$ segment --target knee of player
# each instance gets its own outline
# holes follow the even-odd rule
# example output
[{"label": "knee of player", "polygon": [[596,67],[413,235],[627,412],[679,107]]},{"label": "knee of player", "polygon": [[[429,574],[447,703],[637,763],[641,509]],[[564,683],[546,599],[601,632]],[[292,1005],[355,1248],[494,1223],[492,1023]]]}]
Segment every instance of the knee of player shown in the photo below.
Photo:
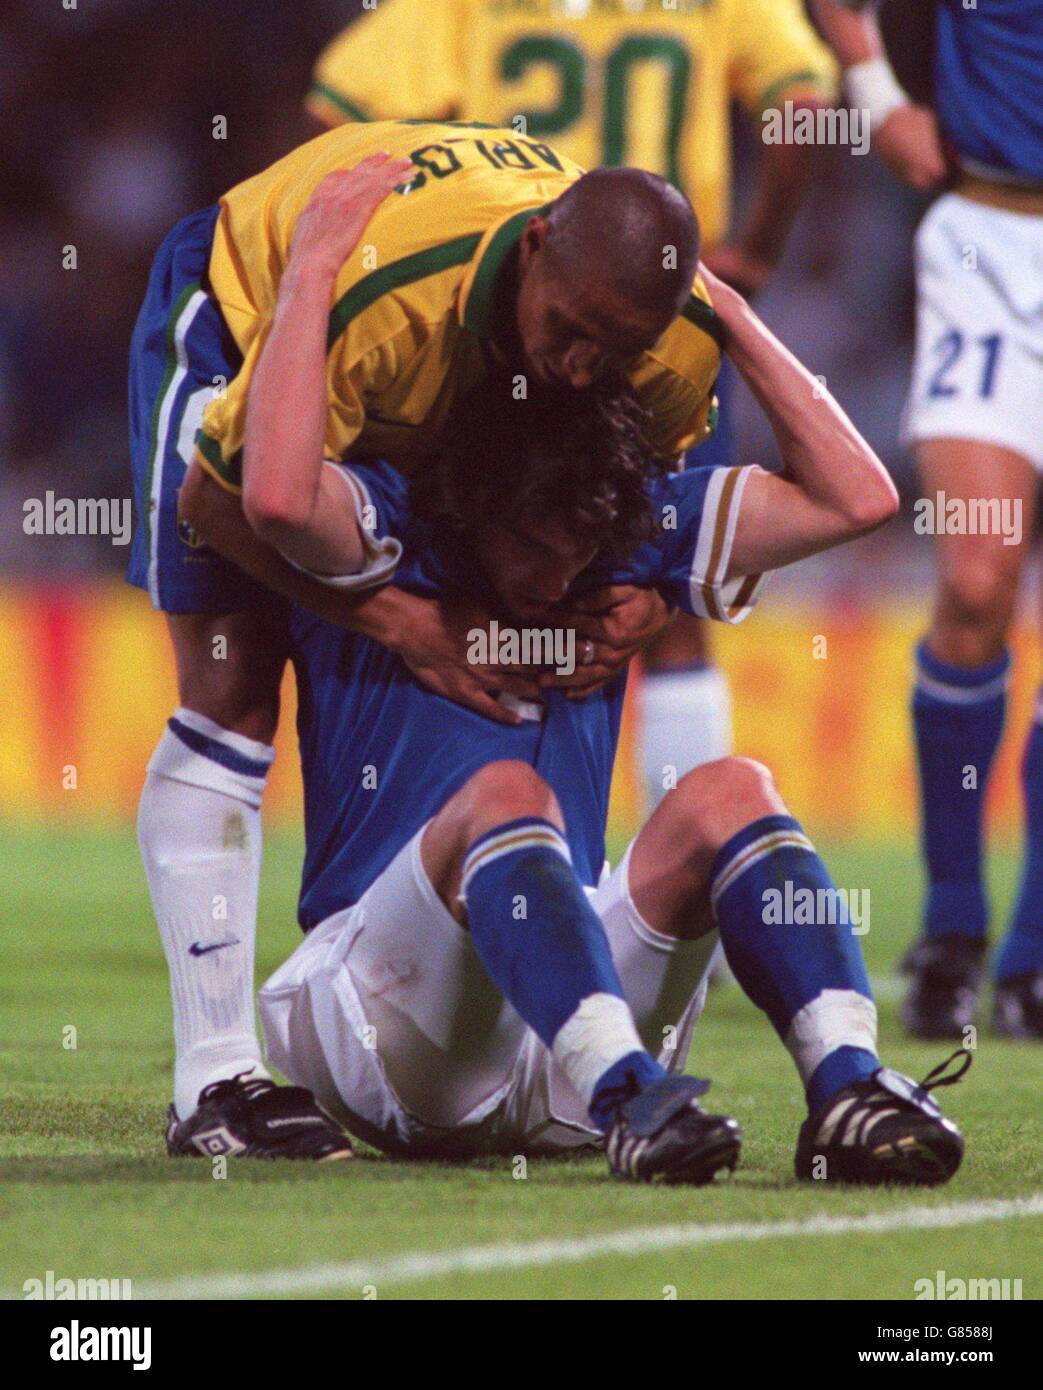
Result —
[{"label": "knee of player", "polygon": [[733,755],[702,764],[682,777],[673,793],[662,804],[682,821],[686,836],[702,846],[713,846],[734,834],[736,817],[751,819],[778,811],[780,803],[771,772],[767,767],[751,758]]},{"label": "knee of player", "polygon": [[983,559],[965,563],[946,575],[942,582],[942,598],[952,617],[962,625],[971,628],[989,628],[1006,622],[1012,610],[1018,582],[1018,570],[1013,562],[1004,563],[1004,557]]},{"label": "knee of player", "polygon": [[510,820],[522,817],[537,817],[548,820],[561,828],[563,824],[560,808],[551,787],[530,764],[517,760],[505,759],[486,764],[468,780],[466,798],[471,830],[479,833]]},{"label": "knee of player", "polygon": [[681,778],[677,790],[694,803],[702,803],[709,797],[724,796],[731,799],[762,793],[766,789],[774,789],[774,780],[771,771],[762,763],[752,758],[738,755],[730,755],[700,764]]}]

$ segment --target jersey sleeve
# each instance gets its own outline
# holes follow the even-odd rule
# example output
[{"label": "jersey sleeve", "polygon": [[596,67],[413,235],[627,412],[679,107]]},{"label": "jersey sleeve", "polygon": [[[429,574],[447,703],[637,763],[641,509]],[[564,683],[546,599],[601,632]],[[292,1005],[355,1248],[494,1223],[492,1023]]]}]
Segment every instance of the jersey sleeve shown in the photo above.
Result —
[{"label": "jersey sleeve", "polygon": [[[195,440],[196,458],[205,471],[226,490],[237,495],[242,492],[242,458],[249,389],[267,338],[268,327],[261,326],[251,341],[238,374],[228,385],[217,392],[206,408]],[[339,353],[330,357],[328,367],[329,432],[343,442],[340,452],[361,433],[365,420],[362,387],[368,372],[375,377],[378,353],[360,355],[340,370],[350,351],[350,345],[342,342]]]},{"label": "jersey sleeve", "polygon": [[667,330],[654,350],[646,355],[631,380],[641,405],[650,413],[647,431],[650,441],[657,449],[678,459],[690,449],[703,442],[713,431],[716,419],[715,383],[720,369],[723,333],[700,280],[682,313]]},{"label": "jersey sleeve", "polygon": [[324,586],[350,592],[365,592],[386,584],[394,577],[402,556],[403,546],[388,522],[388,507],[382,496],[379,509],[373,497],[372,482],[365,475],[371,471],[326,461],[325,467],[334,470],[343,483],[343,505],[354,511],[362,544],[362,561],[358,569],[349,573],[336,574],[320,573],[299,564],[289,556],[283,556],[291,566]]},{"label": "jersey sleeve", "polygon": [[[326,452],[328,458],[344,458],[366,424],[366,401],[370,393],[386,389],[403,367],[403,349],[408,357],[409,335],[401,329],[380,334],[380,325],[354,319],[343,327],[336,321],[336,307],[331,315],[330,346],[327,358],[327,398],[328,406]],[[242,457],[249,391],[266,340],[269,324],[261,324],[250,343],[238,375],[208,403],[196,439],[196,455],[202,467],[226,490],[236,495],[242,492]]]},{"label": "jersey sleeve", "polygon": [[363,562],[359,570],[349,575],[325,576],[305,571],[322,584],[353,592],[367,591],[392,581],[402,557],[403,547],[400,537],[405,518],[405,484],[401,476],[384,464],[372,467],[329,463],[329,467],[335,468],[345,482],[345,505],[354,508],[363,548]]},{"label": "jersey sleeve", "polygon": [[242,490],[242,451],[245,431],[247,398],[250,384],[267,339],[268,325],[262,321],[258,325],[246,350],[238,373],[230,382],[221,385],[207,405],[195,441],[196,459],[210,476],[230,493],[239,494]]},{"label": "jersey sleeve", "polygon": [[366,10],[319,55],[306,103],[309,112],[329,128],[351,121],[415,118],[446,119],[458,114],[463,97],[456,0],[380,0],[374,8]]},{"label": "jersey sleeve", "polygon": [[360,500],[359,521],[367,535],[380,544],[389,538],[402,541],[411,522],[408,503],[409,485],[406,476],[387,462],[360,464],[354,463],[339,465],[353,484]]},{"label": "jersey sleeve", "polygon": [[653,500],[659,529],[650,579],[668,601],[692,615],[735,624],[747,617],[756,603],[768,575],[750,575],[726,579],[744,489],[753,467],[699,468],[660,480],[655,486]]},{"label": "jersey sleeve", "polygon": [[813,100],[830,103],[836,100],[838,92],[838,72],[835,60],[815,31],[804,10],[802,0],[743,0],[731,5],[729,32],[729,83],[732,95],[754,116],[785,101]]}]

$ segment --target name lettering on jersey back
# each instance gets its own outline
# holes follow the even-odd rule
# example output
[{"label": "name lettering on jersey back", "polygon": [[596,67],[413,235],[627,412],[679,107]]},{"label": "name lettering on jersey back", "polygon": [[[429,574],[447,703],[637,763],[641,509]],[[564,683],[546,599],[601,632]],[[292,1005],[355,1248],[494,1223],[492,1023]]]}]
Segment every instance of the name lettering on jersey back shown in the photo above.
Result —
[{"label": "name lettering on jersey back", "polygon": [[416,191],[433,181],[437,183],[467,168],[484,165],[498,172],[508,171],[538,172],[547,167],[559,173],[565,172],[562,162],[548,145],[528,139],[502,140],[494,130],[490,136],[450,136],[411,151],[409,157],[420,172],[412,179],[394,190],[401,196]]}]

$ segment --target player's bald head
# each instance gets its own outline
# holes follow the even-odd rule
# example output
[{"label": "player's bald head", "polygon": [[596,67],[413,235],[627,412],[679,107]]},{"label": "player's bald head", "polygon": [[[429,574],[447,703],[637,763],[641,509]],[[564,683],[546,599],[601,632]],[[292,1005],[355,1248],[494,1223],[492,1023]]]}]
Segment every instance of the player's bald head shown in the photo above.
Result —
[{"label": "player's bald head", "polygon": [[592,171],[575,182],[543,213],[533,214],[525,228],[519,250],[516,319],[526,364],[541,380],[565,382],[579,389],[609,370],[625,370],[643,352],[653,347],[684,307],[698,269],[699,225],[687,199],[663,179],[644,171],[624,168]]},{"label": "player's bald head", "polygon": [[693,209],[685,196],[660,176],[631,167],[592,170],[570,186],[553,204],[546,217],[545,251],[552,269],[566,277],[578,288],[598,283],[652,311],[674,316],[682,309],[696,275],[700,248],[699,224]]}]

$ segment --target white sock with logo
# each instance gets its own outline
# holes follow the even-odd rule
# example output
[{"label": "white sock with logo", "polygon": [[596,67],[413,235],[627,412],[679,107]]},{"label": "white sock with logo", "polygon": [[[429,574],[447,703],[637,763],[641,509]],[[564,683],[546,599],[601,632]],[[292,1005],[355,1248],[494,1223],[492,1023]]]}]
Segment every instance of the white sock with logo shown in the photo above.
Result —
[{"label": "white sock with logo", "polygon": [[254,953],[261,850],[260,802],[274,749],[229,731],[197,713],[179,707],[151,757],[139,807],[138,837],[157,921],[170,970],[176,1050],[174,1104],[182,1121],[196,1110],[200,1091],[207,1085],[246,1071],[253,1077],[269,1075],[263,1065],[254,1014]]},{"label": "white sock with logo", "polygon": [[733,747],[730,692],[724,675],[716,666],[645,671],[637,691],[639,758],[648,815],[657,807],[665,794],[685,773],[704,763],[729,755]]}]

